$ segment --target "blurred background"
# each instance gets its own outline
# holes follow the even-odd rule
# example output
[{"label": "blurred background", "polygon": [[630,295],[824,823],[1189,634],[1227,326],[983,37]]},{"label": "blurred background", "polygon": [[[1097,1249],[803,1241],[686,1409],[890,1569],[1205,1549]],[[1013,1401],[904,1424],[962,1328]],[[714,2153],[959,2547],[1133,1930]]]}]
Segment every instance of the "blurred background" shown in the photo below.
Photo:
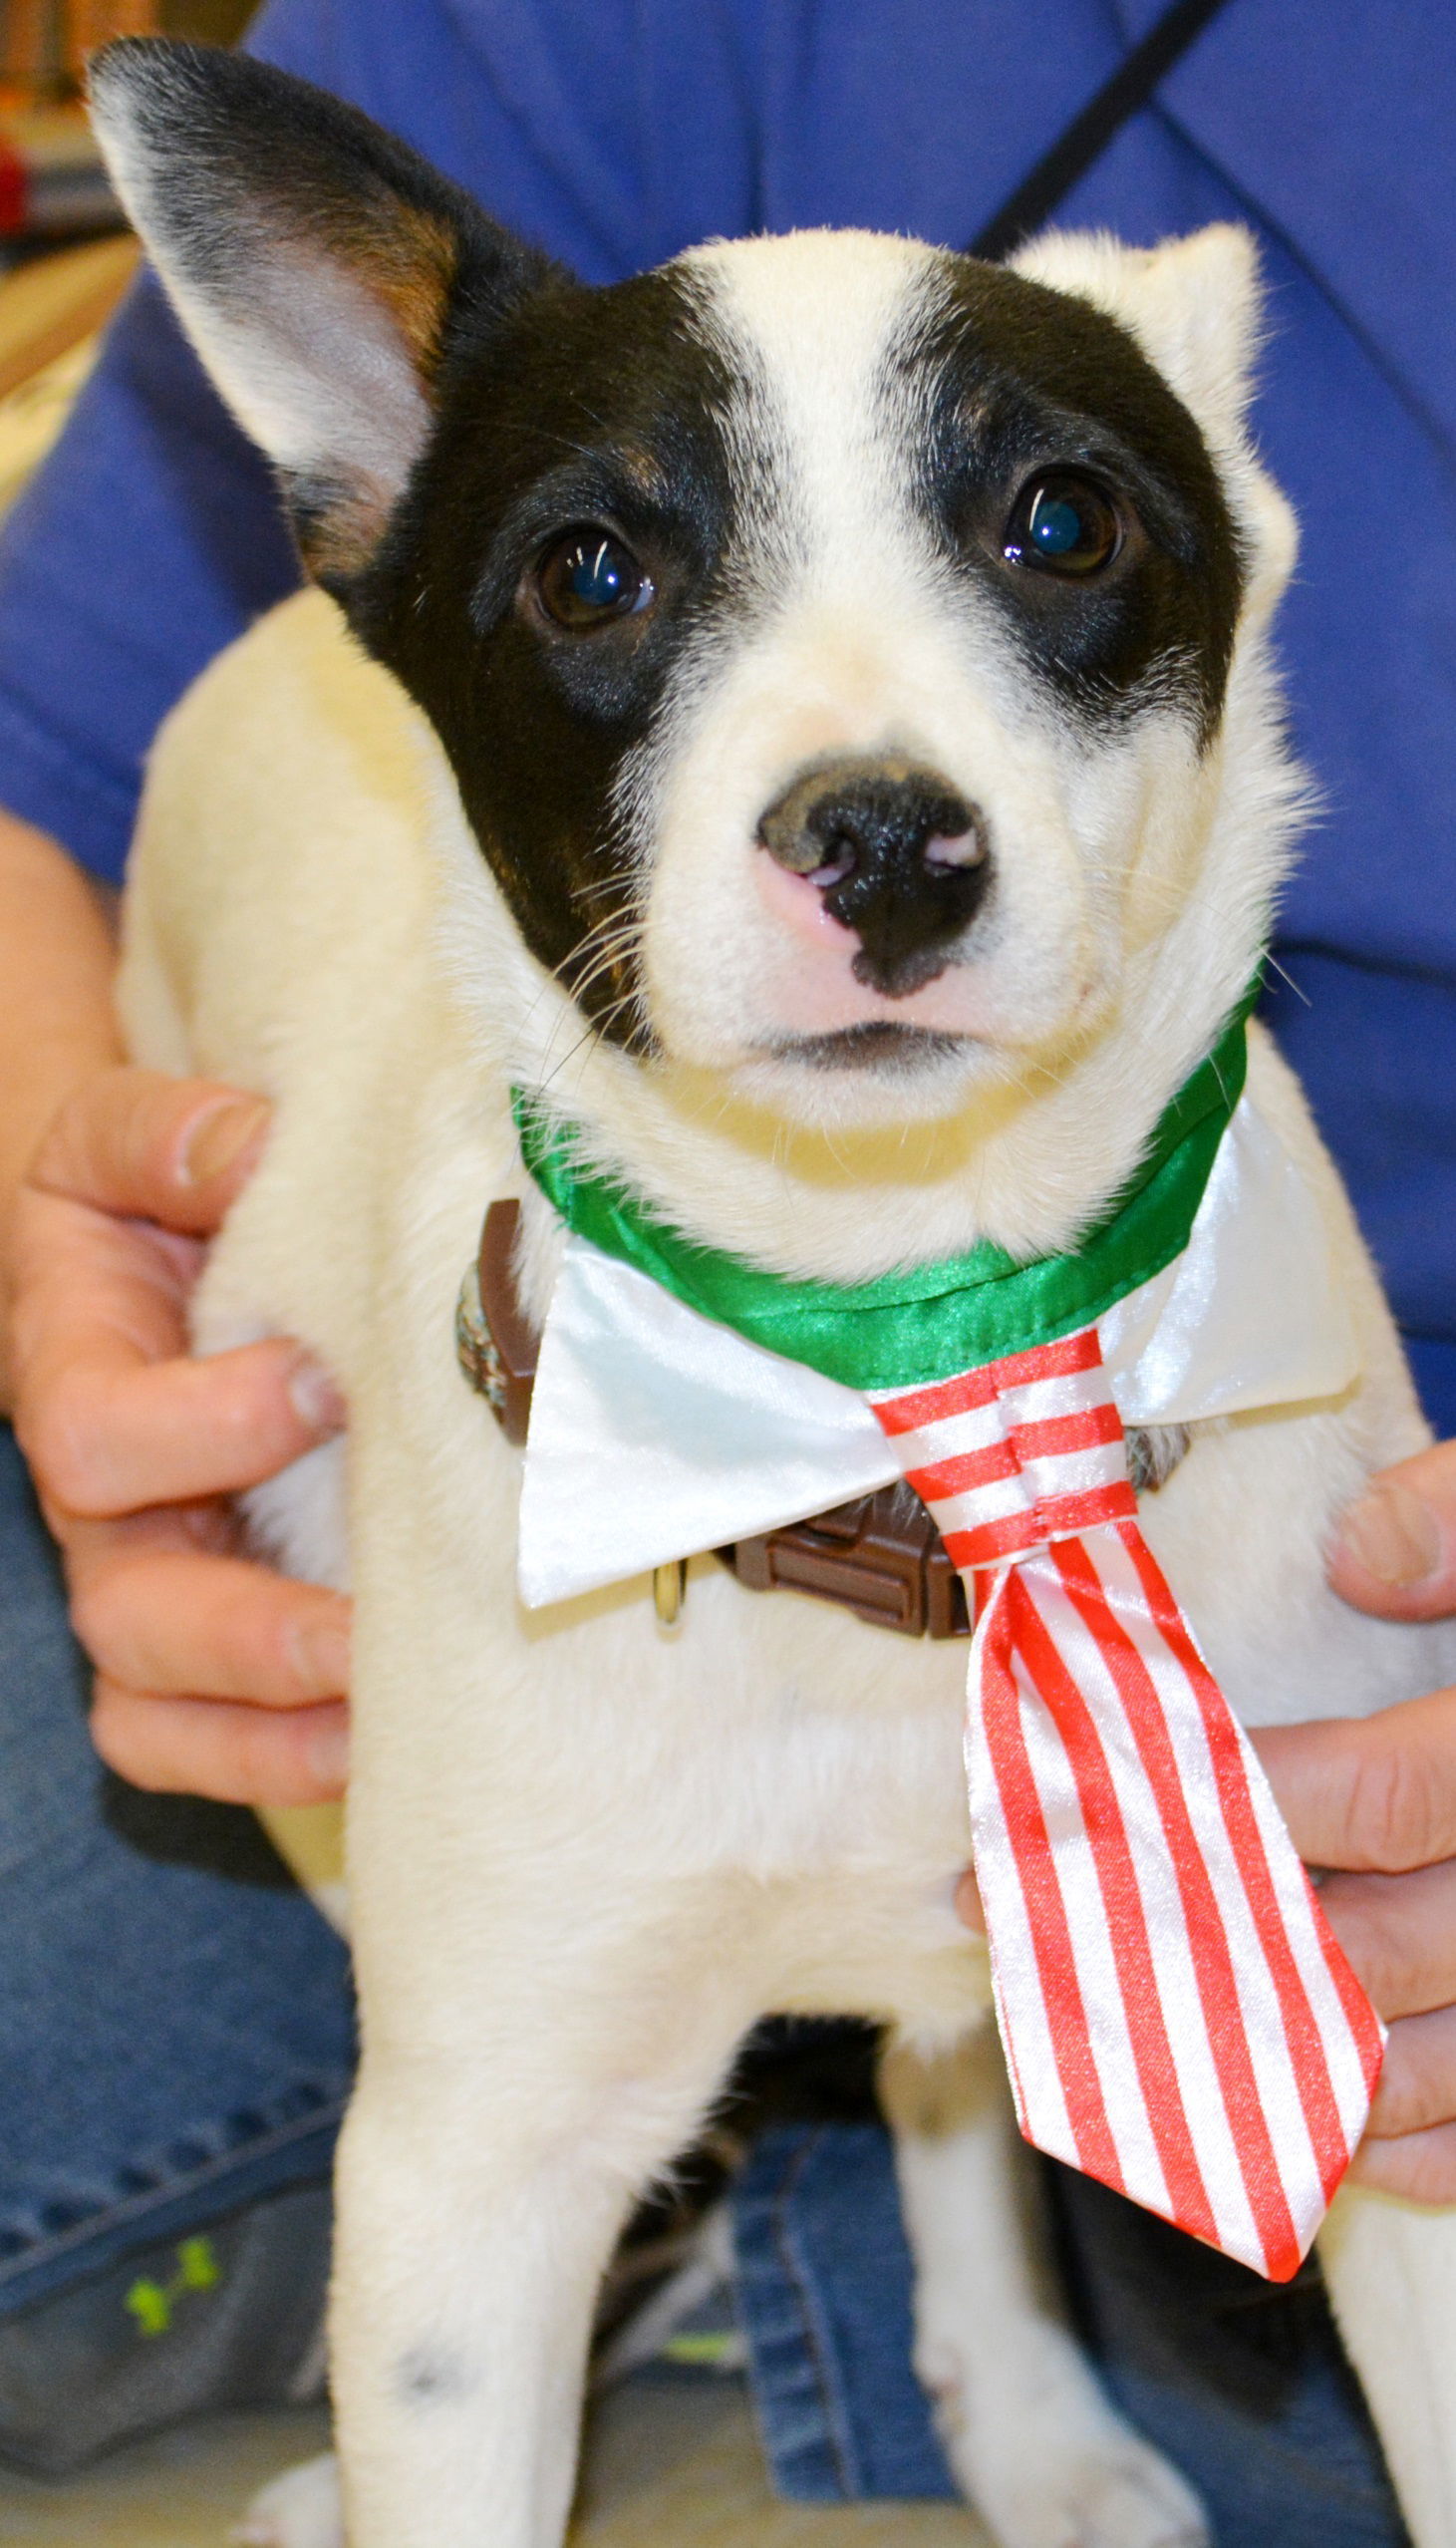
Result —
[{"label": "blurred background", "polygon": [[54,96],[66,82],[74,83],[85,54],[116,34],[158,32],[213,42],[232,42],[251,13],[252,0],[4,0],[0,8],[0,59],[5,83],[30,93],[46,88]]},{"label": "blurred background", "polygon": [[156,33],[218,43],[233,42],[246,23],[257,0],[0,0],[0,514],[9,506],[56,437],[95,356],[96,338],[128,285],[137,258],[86,123],[81,94],[86,58],[115,35]]}]

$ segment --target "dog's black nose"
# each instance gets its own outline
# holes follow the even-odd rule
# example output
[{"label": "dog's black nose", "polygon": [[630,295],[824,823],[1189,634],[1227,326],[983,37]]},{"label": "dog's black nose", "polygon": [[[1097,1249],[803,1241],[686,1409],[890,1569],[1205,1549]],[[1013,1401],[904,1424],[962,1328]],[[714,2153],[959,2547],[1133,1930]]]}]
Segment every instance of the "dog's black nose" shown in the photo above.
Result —
[{"label": "dog's black nose", "polygon": [[860,937],[852,970],[859,980],[889,997],[907,996],[943,972],[953,945],[973,920],[986,894],[991,872],[990,844],[984,814],[938,774],[896,758],[874,757],[823,764],[797,779],[762,816],[756,837],[777,863],[817,885],[829,913]]}]

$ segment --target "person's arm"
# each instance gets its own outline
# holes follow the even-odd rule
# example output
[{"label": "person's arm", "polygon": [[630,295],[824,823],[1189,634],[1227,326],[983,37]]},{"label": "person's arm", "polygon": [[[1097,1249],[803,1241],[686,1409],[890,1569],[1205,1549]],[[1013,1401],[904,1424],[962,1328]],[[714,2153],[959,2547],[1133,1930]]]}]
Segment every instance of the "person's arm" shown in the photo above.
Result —
[{"label": "person's arm", "polygon": [[76,1622],[98,1668],[94,1734],[105,1758],[139,1783],[257,1802],[293,1803],[339,1792],[344,1760],[349,1606],[331,1591],[291,1582],[236,1555],[227,1494],[271,1474],[339,1427],[343,1413],[324,1373],[283,1339],[200,1362],[186,1360],[185,1298],[199,1252],[256,1159],[266,1133],[266,1108],[241,1093],[123,1068],[109,994],[115,954],[106,900],[56,844],[12,816],[0,814],[0,1288],[7,1308],[4,1388],[50,1523],[63,1549]]},{"label": "person's arm", "polygon": [[14,1393],[7,1334],[16,1190],[42,1133],[71,1090],[120,1056],[109,991],[116,953],[107,895],[44,833],[0,810],[0,1406],[9,1411]]}]

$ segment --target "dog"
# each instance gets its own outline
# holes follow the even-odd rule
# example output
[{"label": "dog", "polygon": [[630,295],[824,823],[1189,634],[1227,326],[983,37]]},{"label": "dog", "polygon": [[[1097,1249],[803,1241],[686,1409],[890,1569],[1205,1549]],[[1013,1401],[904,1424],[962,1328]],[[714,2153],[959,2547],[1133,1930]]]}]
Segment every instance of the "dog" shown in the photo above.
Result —
[{"label": "dog", "polygon": [[[888,2028],[885,2087],[918,2277],[917,2358],[957,2479],[1005,2548],[1192,2548],[1207,2532],[1190,2490],[1102,2399],[1053,2296],[989,2016],[988,1956],[952,1910],[971,1845],[960,1756],[965,1649],[889,1639],[826,1603],[753,1591],[695,1555],[678,1624],[658,1618],[648,1570],[525,1609],[514,1572],[522,1458],[460,1379],[453,1316],[487,1201],[520,1201],[514,1280],[528,1321],[546,1321],[564,1251],[561,1222],[522,1167],[512,1089],[565,1112],[586,1154],[693,1239],[792,1278],[853,1285],[990,1240],[1025,1260],[1066,1252],[1135,1170],[1163,1107],[1209,1053],[1257,966],[1306,796],[1286,743],[1268,633],[1296,536],[1244,425],[1260,311],[1253,243],[1225,226],[1145,252],[1051,233],[997,268],[899,237],[820,232],[711,244],[610,289],[586,289],[348,108],[246,59],[137,42],[100,57],[93,110],[116,181],[202,361],[275,467],[311,583],[210,668],[170,720],[152,760],[127,903],[122,1003],[136,1056],[263,1091],[277,1108],[268,1153],[215,1247],[194,1314],[203,1352],[276,1331],[304,1338],[347,1388],[352,1428],[252,1499],[252,1527],[288,1569],[354,1591],[358,1627],[348,1858],[365,2053],[341,2147],[332,2348],[343,2499],[329,2462],[270,2489],[248,2535],[297,2548],[552,2548],[567,2521],[595,2286],[634,2196],[691,2140],[761,2012],[857,2012]],[[1235,1708],[1251,1722],[1370,1711],[1452,1677],[1452,1635],[1354,1615],[1325,1588],[1320,1547],[1362,1478],[1428,1439],[1374,1276],[1298,1089],[1256,1028],[1249,1098],[1313,1216],[1346,1340],[1325,1383],[1149,1433],[1141,1522]],[[1453,2223],[1346,2190],[1321,2238],[1335,2308],[1419,2548],[1456,2544]]]}]

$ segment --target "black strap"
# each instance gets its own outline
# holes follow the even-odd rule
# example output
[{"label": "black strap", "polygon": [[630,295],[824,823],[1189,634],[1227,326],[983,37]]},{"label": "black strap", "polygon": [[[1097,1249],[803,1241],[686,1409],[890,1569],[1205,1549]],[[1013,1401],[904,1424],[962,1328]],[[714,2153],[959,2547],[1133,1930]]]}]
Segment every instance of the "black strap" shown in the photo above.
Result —
[{"label": "black strap", "polygon": [[1227,0],[1174,0],[1113,74],[1046,151],[1026,176],[972,241],[968,252],[982,259],[1001,259],[1043,225],[1124,125],[1147,103],[1154,91]]}]

